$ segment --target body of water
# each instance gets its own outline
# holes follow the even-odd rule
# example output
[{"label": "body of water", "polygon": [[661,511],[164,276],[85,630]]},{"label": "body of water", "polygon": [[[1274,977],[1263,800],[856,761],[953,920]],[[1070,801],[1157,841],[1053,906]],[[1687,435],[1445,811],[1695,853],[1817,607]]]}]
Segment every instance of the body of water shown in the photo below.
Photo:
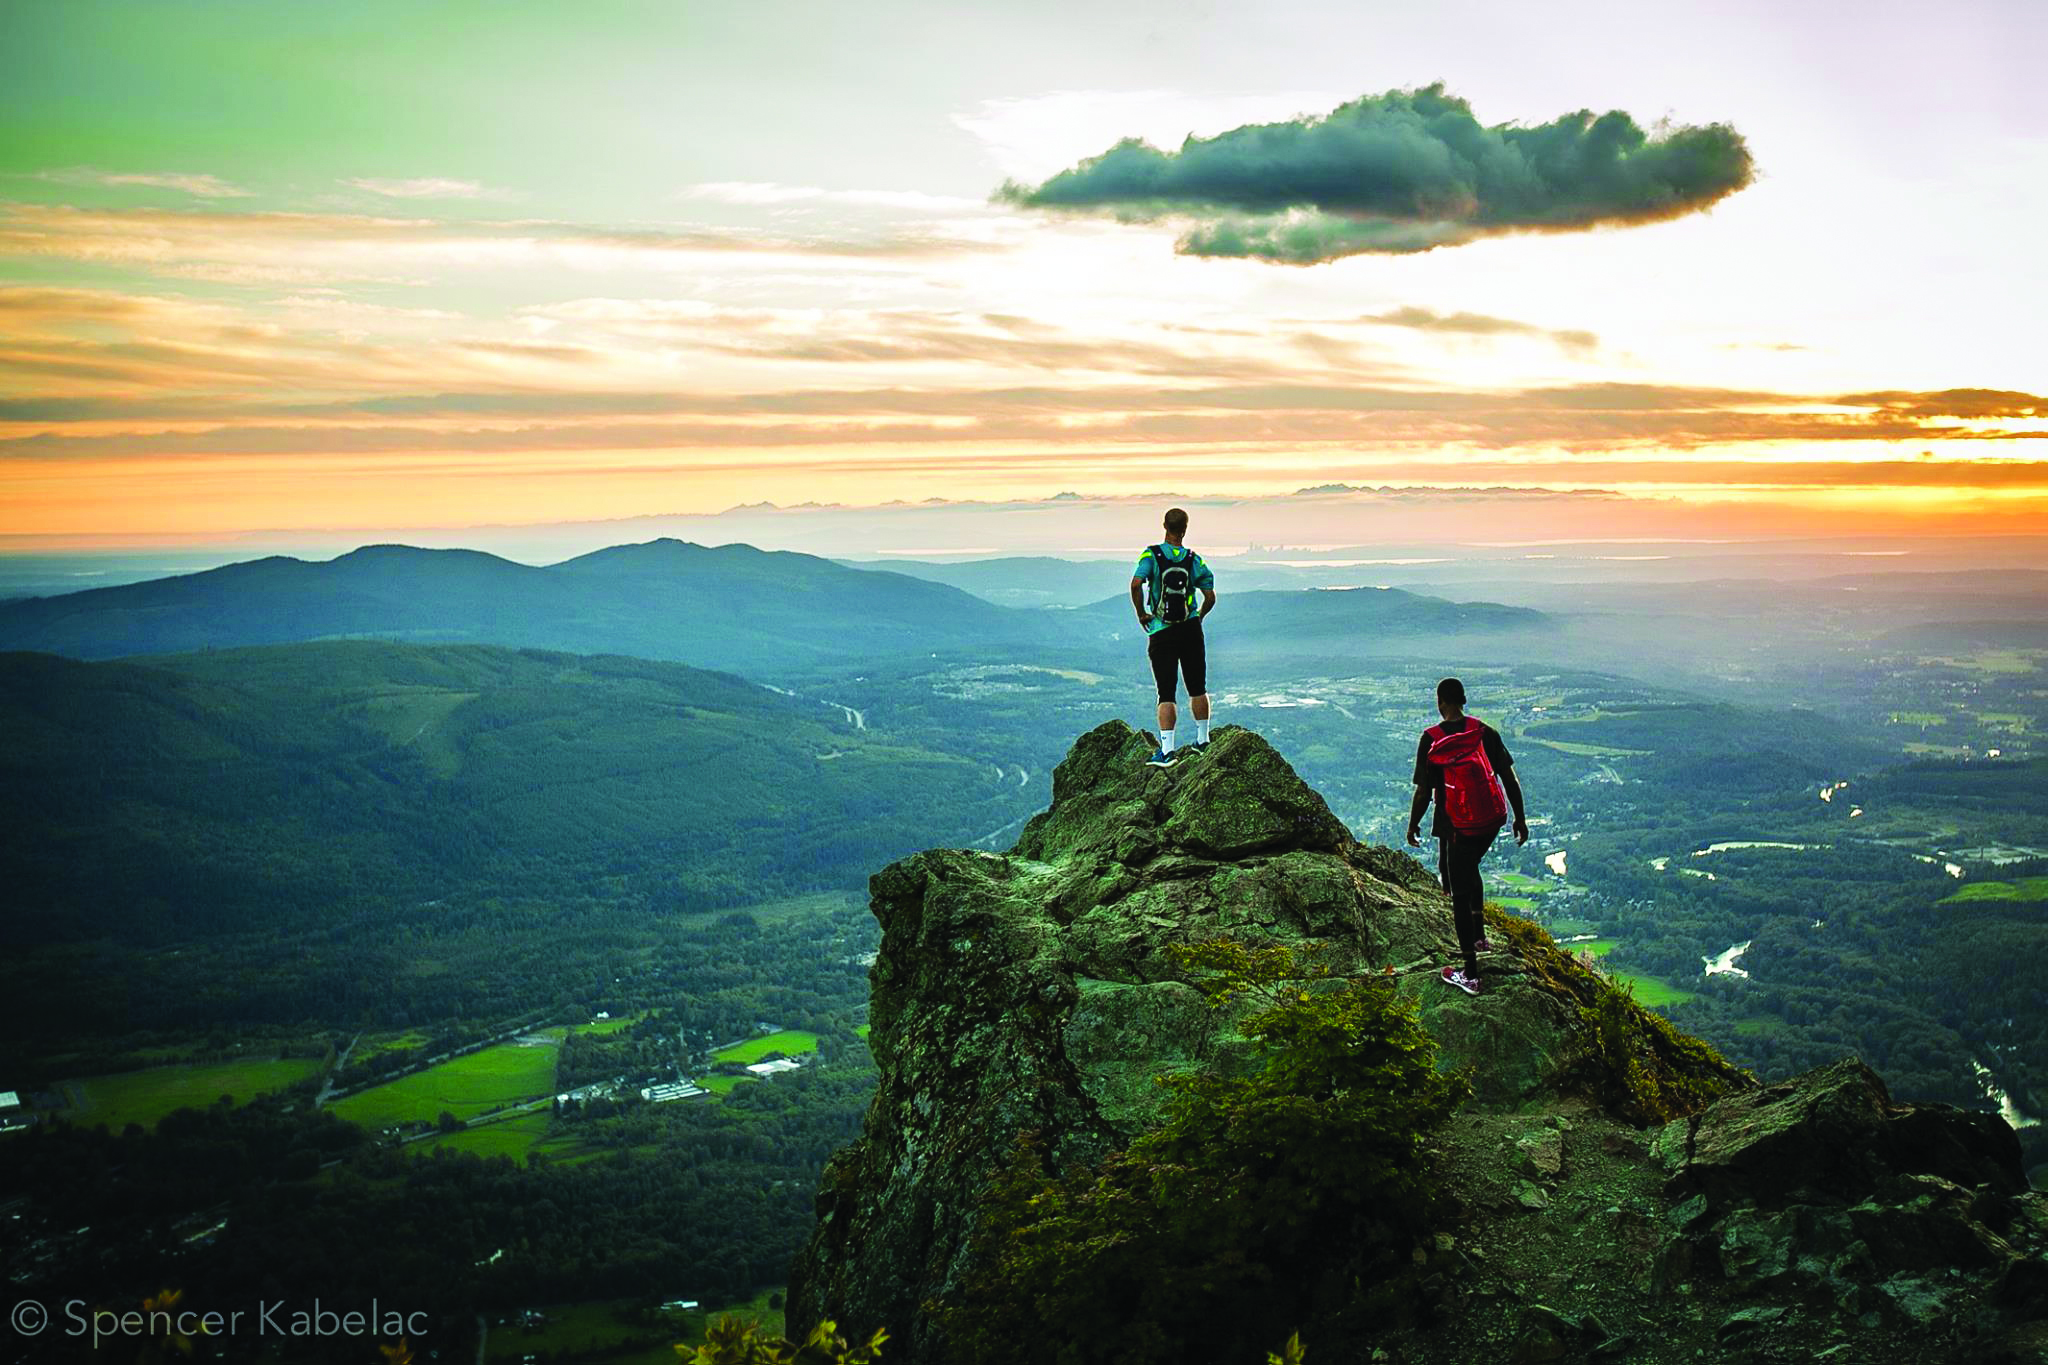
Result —
[{"label": "body of water", "polygon": [[1748,980],[1750,974],[1747,970],[1734,964],[1751,945],[1752,940],[1731,946],[1717,957],[1711,959],[1703,957],[1704,975],[1728,975]]}]

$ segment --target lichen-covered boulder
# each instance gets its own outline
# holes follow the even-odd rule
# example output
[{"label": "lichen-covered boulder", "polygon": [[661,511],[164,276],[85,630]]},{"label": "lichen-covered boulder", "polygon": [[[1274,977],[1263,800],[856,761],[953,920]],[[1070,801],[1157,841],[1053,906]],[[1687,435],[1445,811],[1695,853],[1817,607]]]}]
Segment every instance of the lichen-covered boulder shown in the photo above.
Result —
[{"label": "lichen-covered boulder", "polygon": [[[1670,1173],[1665,1189],[1677,1225],[1691,1241],[1688,1264],[1713,1267],[1737,1295],[1766,1294],[1828,1305],[1848,1321],[1918,1330],[1937,1328],[1952,1316],[1961,1297],[1983,1293],[1983,1281],[2027,1263],[2024,1253],[2039,1200],[2027,1194],[2016,1136],[1999,1118],[1944,1106],[1896,1104],[1877,1074],[1853,1057],[1778,1083],[1723,1098],[1697,1114],[1665,1125],[1652,1149]],[[2000,1290],[2019,1303],[2025,1294]]]},{"label": "lichen-covered boulder", "polygon": [[1716,1207],[1748,1202],[1775,1209],[1798,1203],[1855,1203],[1903,1174],[1931,1176],[1969,1189],[1985,1184],[2003,1196],[2026,1190],[2017,1137],[1998,1117],[1935,1105],[1895,1105],[1881,1078],[1853,1057],[1793,1079],[1724,1098],[1695,1116],[1673,1122],[1659,1134],[1657,1149],[1674,1171],[1673,1194],[1682,1197],[1701,1193]]}]

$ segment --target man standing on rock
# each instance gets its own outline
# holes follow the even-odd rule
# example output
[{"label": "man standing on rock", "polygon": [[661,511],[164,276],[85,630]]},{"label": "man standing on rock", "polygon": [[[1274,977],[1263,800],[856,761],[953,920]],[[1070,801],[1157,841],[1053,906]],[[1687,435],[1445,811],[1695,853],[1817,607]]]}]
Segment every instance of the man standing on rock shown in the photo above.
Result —
[{"label": "man standing on rock", "polygon": [[[1185,510],[1173,507],[1164,516],[1165,541],[1147,547],[1138,558],[1129,589],[1140,627],[1147,632],[1149,658],[1157,688],[1159,747],[1147,761],[1153,767],[1171,767],[1175,758],[1177,716],[1176,681],[1184,679],[1196,725],[1196,739],[1191,751],[1198,752],[1208,743],[1210,714],[1202,622],[1217,602],[1212,571],[1200,556],[1183,544],[1189,516]],[[1196,590],[1203,594],[1199,610],[1192,606]]]},{"label": "man standing on rock", "polygon": [[1513,811],[1516,844],[1525,844],[1528,838],[1523,794],[1513,769],[1513,761],[1497,731],[1463,712],[1467,694],[1460,679],[1444,678],[1435,690],[1441,723],[1426,729],[1419,742],[1414,773],[1415,792],[1406,837],[1408,844],[1419,847],[1421,814],[1434,801],[1433,835],[1438,839],[1441,883],[1452,898],[1454,921],[1463,955],[1463,967],[1444,966],[1443,982],[1474,995],[1481,993],[1476,954],[1491,949],[1484,936],[1484,891],[1478,865]]}]

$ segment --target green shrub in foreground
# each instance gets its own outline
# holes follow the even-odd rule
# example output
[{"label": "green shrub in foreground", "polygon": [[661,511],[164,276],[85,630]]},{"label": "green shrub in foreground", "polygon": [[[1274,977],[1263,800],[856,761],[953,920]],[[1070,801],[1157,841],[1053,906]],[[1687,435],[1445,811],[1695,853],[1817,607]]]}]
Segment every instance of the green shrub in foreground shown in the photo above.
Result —
[{"label": "green shrub in foreground", "polygon": [[1095,1169],[1051,1173],[1045,1147],[1027,1134],[992,1183],[970,1257],[974,1267],[950,1301],[932,1304],[958,1361],[1077,1365],[1093,1362],[1259,1361],[1299,1323],[1325,1339],[1397,1319],[1404,1310],[1397,1280],[1411,1271],[1414,1242],[1432,1223],[1438,1192],[1425,1141],[1470,1092],[1467,1079],[1435,1070],[1435,1043],[1418,1023],[1414,1005],[1381,979],[1340,979],[1288,950],[1214,940],[1177,951],[1198,987],[1219,1007],[1241,999],[1254,1007],[1237,1027],[1260,1046],[1265,1065],[1252,1076],[1180,1075],[1162,1080],[1172,1093],[1165,1122]]},{"label": "green shrub in foreground", "polygon": [[837,1334],[837,1325],[830,1320],[819,1323],[803,1344],[763,1334],[756,1323],[725,1315],[709,1326],[706,1342],[695,1347],[679,1344],[674,1348],[682,1365],[872,1365],[879,1360],[886,1333],[878,1329],[864,1345],[855,1346]]}]

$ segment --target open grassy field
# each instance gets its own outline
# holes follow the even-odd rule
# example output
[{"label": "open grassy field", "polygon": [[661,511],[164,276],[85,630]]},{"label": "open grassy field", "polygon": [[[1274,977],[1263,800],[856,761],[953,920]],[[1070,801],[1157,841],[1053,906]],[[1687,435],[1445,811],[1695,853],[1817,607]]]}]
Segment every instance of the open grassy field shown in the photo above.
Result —
[{"label": "open grassy field", "polygon": [[133,1122],[149,1127],[177,1108],[210,1106],[225,1094],[240,1102],[320,1074],[321,1061],[310,1058],[288,1058],[205,1065],[167,1066],[66,1081],[62,1086],[78,1105],[65,1116],[84,1125],[104,1123],[113,1131]]},{"label": "open grassy field", "polygon": [[1693,993],[1673,986],[1660,978],[1610,969],[1608,973],[1616,983],[1632,990],[1637,1003],[1654,1008],[1685,1002],[1694,998]]},{"label": "open grassy field", "polygon": [[2048,901],[2048,876],[2035,876],[2009,881],[1988,880],[1966,884],[1954,893],[1941,899],[1937,904],[1961,904],[1991,902],[2033,902]]},{"label": "open grassy field", "polygon": [[1648,750],[1630,749],[1583,743],[1550,740],[1525,734],[1524,740],[1569,755],[1587,757],[1626,757],[1643,756],[1653,752]]},{"label": "open grassy field", "polygon": [[716,1061],[749,1064],[757,1062],[771,1052],[780,1052],[790,1056],[817,1050],[818,1037],[815,1033],[799,1030],[785,1030],[745,1041],[713,1054]]},{"label": "open grassy field", "polygon": [[443,1110],[465,1119],[512,1102],[553,1092],[557,1050],[554,1046],[505,1043],[454,1059],[334,1102],[330,1109],[340,1117],[373,1130],[413,1120],[434,1121]]},{"label": "open grassy field", "polygon": [[544,1139],[550,1120],[550,1112],[543,1110],[435,1137],[412,1145],[408,1150],[423,1156],[438,1146],[473,1153],[481,1157],[504,1155],[523,1165],[528,1155]]},{"label": "open grassy field", "polygon": [[1572,916],[1562,915],[1540,921],[1547,932],[1560,939],[1586,933],[1598,933],[1601,927],[1590,921]]}]

